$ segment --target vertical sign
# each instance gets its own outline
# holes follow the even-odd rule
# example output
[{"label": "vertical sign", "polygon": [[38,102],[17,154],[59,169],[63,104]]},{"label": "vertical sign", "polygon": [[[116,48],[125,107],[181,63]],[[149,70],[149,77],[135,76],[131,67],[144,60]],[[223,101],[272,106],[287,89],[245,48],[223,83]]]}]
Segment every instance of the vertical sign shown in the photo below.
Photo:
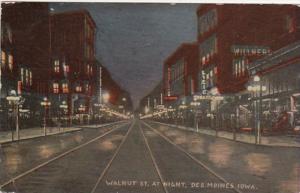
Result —
[{"label": "vertical sign", "polygon": [[100,64],[99,73],[99,103],[102,104],[102,67]]}]

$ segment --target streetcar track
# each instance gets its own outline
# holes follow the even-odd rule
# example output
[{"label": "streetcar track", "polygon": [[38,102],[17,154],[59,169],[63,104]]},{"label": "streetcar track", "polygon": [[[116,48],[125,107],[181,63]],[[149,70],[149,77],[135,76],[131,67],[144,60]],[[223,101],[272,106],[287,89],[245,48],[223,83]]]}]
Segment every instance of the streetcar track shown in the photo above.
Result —
[{"label": "streetcar track", "polygon": [[109,162],[106,166],[97,180],[96,183],[90,193],[94,193],[96,190],[98,186],[107,172],[110,167],[111,167],[112,163],[116,157],[120,150],[122,146],[126,140],[133,127],[134,126],[136,121],[134,121],[128,130],[120,144],[112,157]]},{"label": "streetcar track", "polygon": [[141,127],[140,122],[139,124],[139,128],[141,132],[143,137],[148,150],[153,164],[160,179],[161,183],[162,186],[165,193],[169,193],[169,192],[165,186],[162,184],[164,184],[164,180],[157,164],[152,152],[147,139],[142,128]]},{"label": "streetcar track", "polygon": [[118,126],[108,131],[86,142],[71,149],[50,159],[32,168],[27,170],[28,171],[23,172],[20,174],[1,184],[0,186],[0,190],[1,190],[6,186],[10,184],[15,184],[15,180],[16,181],[26,176],[47,165],[57,160],[66,156],[71,153],[80,149],[88,145],[89,144],[98,140],[115,131],[128,124],[129,123],[125,123]]},{"label": "streetcar track", "polygon": [[[171,144],[186,155],[187,156],[199,165],[204,168],[210,173],[212,174],[220,180],[225,183],[230,183],[227,180],[217,173],[210,168],[202,162],[196,158],[188,152],[181,147],[176,144],[173,142],[168,138],[155,129],[150,125],[143,121],[141,122],[154,132],[164,139],[165,140]],[[238,193],[244,193],[238,189],[234,187],[233,186],[233,190]]]}]

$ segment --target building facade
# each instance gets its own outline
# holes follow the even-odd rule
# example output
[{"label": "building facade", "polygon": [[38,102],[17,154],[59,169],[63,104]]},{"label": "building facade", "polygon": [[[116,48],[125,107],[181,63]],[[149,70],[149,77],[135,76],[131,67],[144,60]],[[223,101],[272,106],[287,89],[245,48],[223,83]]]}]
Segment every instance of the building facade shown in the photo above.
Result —
[{"label": "building facade", "polygon": [[96,25],[89,13],[85,10],[79,10],[77,11],[71,11],[51,14],[50,21],[50,33],[51,61],[50,96],[51,100],[54,101],[53,108],[60,112],[59,106],[64,100],[68,107],[67,113],[70,117],[75,114],[90,114],[91,98],[94,92],[95,86],[96,65],[95,62],[95,35]]},{"label": "building facade", "polygon": [[[2,4],[1,29],[1,102],[1,106],[7,104],[6,97],[12,94],[18,95],[21,99],[18,108],[20,108],[18,114],[23,127],[27,127],[27,122],[38,123],[39,121],[35,120],[40,113],[40,100],[47,94],[48,88],[48,81],[49,75],[48,71],[49,67],[49,12],[48,3],[15,3],[13,4]],[[4,109],[11,109],[7,105]],[[5,112],[3,117],[7,117]],[[9,116],[4,119],[8,120]],[[1,122],[8,122],[4,120]]]},{"label": "building facade", "polygon": [[299,39],[299,29],[296,27],[299,26],[299,7],[290,5],[211,5],[201,5],[197,11],[198,21],[199,62],[200,66],[199,76],[201,77],[199,82],[200,88],[205,95],[208,92],[212,94],[220,94],[234,93],[245,90],[245,85],[249,79],[249,75],[247,71],[251,62],[259,58],[269,54],[281,47]]},{"label": "building facade", "polygon": [[197,92],[198,82],[197,72],[198,70],[197,60],[198,56],[197,45],[196,43],[184,43],[177,48],[175,52],[170,55],[164,62],[163,67],[163,85],[164,99],[168,101],[169,100],[180,98],[185,96],[189,96]]}]

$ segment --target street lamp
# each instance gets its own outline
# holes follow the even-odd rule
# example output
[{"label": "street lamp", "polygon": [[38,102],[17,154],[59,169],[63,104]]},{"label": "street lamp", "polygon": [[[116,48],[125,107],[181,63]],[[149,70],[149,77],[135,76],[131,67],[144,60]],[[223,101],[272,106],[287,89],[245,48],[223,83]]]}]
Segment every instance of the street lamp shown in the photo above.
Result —
[{"label": "street lamp", "polygon": [[82,124],[83,120],[83,114],[86,110],[86,107],[81,104],[79,108],[78,108],[80,115],[80,124]]},{"label": "street lamp", "polygon": [[[61,110],[62,113],[63,111],[62,115],[65,115],[65,110],[68,109],[68,105],[67,105],[66,101],[62,101],[62,104],[59,105],[59,107]],[[61,118],[59,115],[60,119],[61,121]],[[61,129],[60,127],[59,129]],[[61,124],[61,123],[60,122],[60,124]]]},{"label": "street lamp", "polygon": [[[17,94],[15,90],[12,90],[10,93],[10,95],[6,97],[6,100],[10,103],[8,104],[12,104],[13,114],[14,114],[16,123],[15,124],[16,130],[17,140],[19,140],[19,102],[21,98],[20,96],[17,96]],[[12,129],[12,141],[14,140],[14,136],[13,131]]]},{"label": "street lamp", "polygon": [[46,116],[47,108],[50,108],[51,104],[51,103],[48,99],[47,97],[44,97],[42,102],[40,103],[42,107],[43,105],[44,109],[44,123],[43,128],[44,132],[44,136],[46,136],[47,132],[46,134]]},{"label": "street lamp", "polygon": [[194,112],[194,125],[196,128],[197,133],[199,129],[198,124],[197,116],[199,105],[200,107],[200,102],[199,102],[195,100],[190,103],[190,104]]},{"label": "street lamp", "polygon": [[109,93],[104,93],[102,97],[103,97],[104,103],[108,103],[110,98],[110,97]]},{"label": "street lamp", "polygon": [[[248,91],[254,93],[255,98],[256,97],[258,92],[259,96],[259,100],[258,102],[256,99],[254,104],[255,108],[255,117],[256,133],[255,138],[256,144],[260,144],[261,140],[261,120],[262,102],[262,92],[265,91],[266,91],[266,86],[263,86],[262,83],[261,78],[257,75],[256,74],[253,78],[254,83],[253,85],[249,85],[247,88]],[[258,103],[259,102],[259,105]]]}]

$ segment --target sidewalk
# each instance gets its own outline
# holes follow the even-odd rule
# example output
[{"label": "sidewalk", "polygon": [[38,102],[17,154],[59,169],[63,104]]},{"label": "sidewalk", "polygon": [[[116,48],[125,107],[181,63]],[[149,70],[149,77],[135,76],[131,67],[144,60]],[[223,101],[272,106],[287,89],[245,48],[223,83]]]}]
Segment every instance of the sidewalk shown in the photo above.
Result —
[{"label": "sidewalk", "polygon": [[[54,135],[59,134],[71,132],[79,131],[83,129],[94,128],[98,128],[123,122],[121,121],[117,122],[103,124],[91,125],[78,125],[71,127],[60,127],[62,128],[54,127],[50,127],[46,128],[46,136]],[[34,138],[41,137],[45,137],[43,128],[39,127],[34,127],[36,128],[24,129],[20,129],[19,136],[19,140],[29,139]],[[10,131],[3,131],[1,132],[0,133],[0,144],[11,142],[12,142],[12,132]],[[15,131],[13,135],[14,141],[17,141],[17,135]]]},{"label": "sidewalk", "polygon": [[[171,124],[161,123],[162,122],[151,121],[153,122],[164,125],[181,129],[200,133],[204,134],[218,137],[240,142],[252,144],[255,144],[255,136],[253,135],[240,133],[236,133],[235,140],[234,137],[234,133],[226,131],[216,131],[211,129],[199,128],[198,131],[194,128]],[[299,137],[289,136],[261,136],[261,143],[260,145],[270,146],[285,147],[300,147],[300,135]]]}]

